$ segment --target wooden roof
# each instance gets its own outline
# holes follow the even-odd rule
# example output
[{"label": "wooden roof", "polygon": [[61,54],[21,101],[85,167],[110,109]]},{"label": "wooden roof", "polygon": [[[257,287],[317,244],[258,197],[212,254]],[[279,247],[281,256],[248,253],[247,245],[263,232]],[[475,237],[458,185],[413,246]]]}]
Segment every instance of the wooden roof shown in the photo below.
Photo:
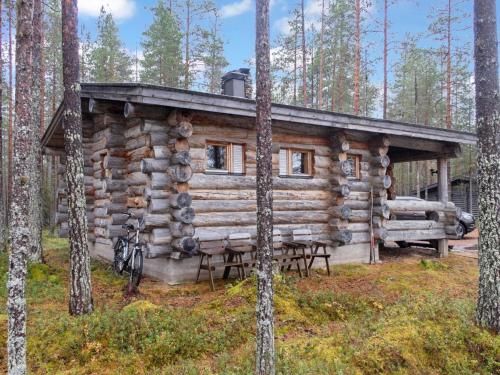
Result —
[{"label": "wooden roof", "polygon": [[[316,127],[317,131],[330,131],[334,129],[344,130],[351,133],[378,134],[388,135],[394,148],[401,151],[399,161],[414,159],[420,150],[428,154],[421,154],[422,158],[431,158],[439,154],[456,155],[460,148],[458,144],[474,144],[478,141],[475,134],[389,120],[385,120],[293,106],[277,104],[273,104],[272,109],[273,124],[285,124],[298,133],[307,132]],[[97,101],[108,101],[117,104],[130,102],[135,104],[186,109],[202,112],[211,116],[235,116],[248,119],[255,118],[255,101],[250,99],[183,90],[160,86],[134,83],[87,83],[82,85],[82,100],[87,102],[91,98]],[[53,118],[42,139],[42,146],[48,149],[61,149],[61,135],[62,106],[60,106]],[[82,110],[84,117],[88,111],[88,106],[83,105]],[[418,152],[413,152],[407,153],[411,150]]]}]

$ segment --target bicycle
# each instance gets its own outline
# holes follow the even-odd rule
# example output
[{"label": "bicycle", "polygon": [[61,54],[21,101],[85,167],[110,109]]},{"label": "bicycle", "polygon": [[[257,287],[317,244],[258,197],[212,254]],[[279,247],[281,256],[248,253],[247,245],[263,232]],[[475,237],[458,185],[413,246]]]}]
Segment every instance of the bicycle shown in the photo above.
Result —
[{"label": "bicycle", "polygon": [[[118,274],[122,274],[124,270],[129,273],[128,291],[132,292],[136,290],[141,280],[143,268],[143,262],[142,245],[139,241],[139,235],[144,222],[142,218],[137,218],[137,227],[131,224],[123,224],[122,227],[127,230],[127,235],[118,237],[118,239],[114,247],[114,257],[113,268]],[[129,213],[122,213],[129,219],[133,216]]]}]

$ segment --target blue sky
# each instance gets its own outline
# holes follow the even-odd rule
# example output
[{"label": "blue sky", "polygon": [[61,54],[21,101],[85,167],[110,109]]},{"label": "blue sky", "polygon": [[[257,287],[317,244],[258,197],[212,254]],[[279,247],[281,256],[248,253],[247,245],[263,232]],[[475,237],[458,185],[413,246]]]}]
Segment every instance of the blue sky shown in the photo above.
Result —
[{"label": "blue sky", "polygon": [[[99,10],[103,5],[112,13],[117,21],[122,39],[126,47],[131,51],[140,50],[141,34],[151,22],[151,13],[147,8],[156,5],[157,0],[79,0],[80,21],[91,33],[95,33],[95,25]],[[229,69],[239,68],[245,65],[244,61],[254,57],[254,34],[255,0],[216,0],[215,2],[222,14],[222,34],[226,43],[225,50],[226,57],[230,64]],[[392,24],[390,30],[392,41],[401,40],[406,33],[416,34],[425,32],[429,23],[429,15],[436,13],[436,8],[444,8],[448,0],[393,0],[394,4],[390,7],[389,14]],[[300,1],[271,0],[271,38],[273,39],[281,32],[286,31],[286,20],[291,9],[298,5]],[[461,13],[469,13],[468,17],[459,28],[467,27],[464,31],[457,32],[458,38],[454,43],[459,44],[468,42],[472,44],[472,0],[452,0]],[[378,30],[381,26],[376,22],[382,19],[382,0],[371,0],[371,5],[367,14],[366,26],[371,30]],[[365,43],[371,43],[369,48],[372,59],[378,58],[382,52],[382,34],[378,32],[371,32],[364,39]],[[306,8],[306,22],[317,22],[321,6],[321,0],[305,0]],[[377,82],[381,81],[382,62],[378,62],[373,79]],[[422,45],[430,45],[437,42],[427,38],[422,41]],[[390,61],[394,62],[396,56],[396,50],[391,51]]]}]

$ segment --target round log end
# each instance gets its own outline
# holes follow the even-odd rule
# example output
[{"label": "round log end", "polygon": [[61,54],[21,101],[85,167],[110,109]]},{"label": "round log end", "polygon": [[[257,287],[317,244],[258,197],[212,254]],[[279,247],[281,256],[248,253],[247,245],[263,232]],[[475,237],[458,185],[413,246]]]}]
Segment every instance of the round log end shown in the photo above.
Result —
[{"label": "round log end", "polygon": [[173,241],[173,245],[175,249],[184,253],[191,255],[195,255],[197,245],[195,240],[191,237],[183,237]]},{"label": "round log end", "polygon": [[345,160],[347,161],[340,161],[339,163],[340,169],[342,172],[344,176],[348,176],[352,174],[353,170],[353,166],[352,165],[349,161]]},{"label": "round log end", "polygon": [[346,221],[351,215],[351,208],[347,206],[342,206],[341,211],[341,218],[345,219]]},{"label": "round log end", "polygon": [[384,175],[382,179],[383,187],[386,189],[390,188],[390,187],[392,184],[392,178],[388,175]]},{"label": "round log end", "polygon": [[339,191],[341,196],[345,197],[349,196],[350,192],[350,188],[348,184],[343,184],[342,186],[341,184]]}]

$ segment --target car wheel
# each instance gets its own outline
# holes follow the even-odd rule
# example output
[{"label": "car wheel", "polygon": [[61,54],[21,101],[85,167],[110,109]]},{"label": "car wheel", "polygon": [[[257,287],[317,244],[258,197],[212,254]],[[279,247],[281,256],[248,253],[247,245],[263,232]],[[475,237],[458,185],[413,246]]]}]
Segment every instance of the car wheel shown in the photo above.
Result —
[{"label": "car wheel", "polygon": [[457,236],[461,239],[463,239],[466,233],[466,229],[464,225],[465,224],[459,223],[457,229]]},{"label": "car wheel", "polygon": [[396,243],[399,247],[400,248],[408,248],[409,246],[409,244],[405,241],[396,241]]}]

